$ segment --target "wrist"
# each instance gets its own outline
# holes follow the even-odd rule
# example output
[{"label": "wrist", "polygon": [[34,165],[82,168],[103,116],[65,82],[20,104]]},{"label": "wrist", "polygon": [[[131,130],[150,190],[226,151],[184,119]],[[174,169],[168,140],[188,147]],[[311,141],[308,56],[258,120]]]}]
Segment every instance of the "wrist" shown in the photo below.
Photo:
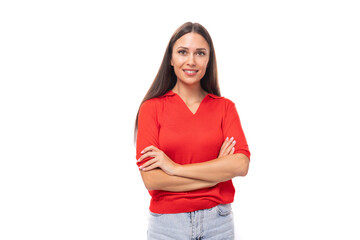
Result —
[{"label": "wrist", "polygon": [[177,176],[181,176],[181,171],[182,173],[183,166],[180,164],[175,163],[173,174],[173,175]]}]

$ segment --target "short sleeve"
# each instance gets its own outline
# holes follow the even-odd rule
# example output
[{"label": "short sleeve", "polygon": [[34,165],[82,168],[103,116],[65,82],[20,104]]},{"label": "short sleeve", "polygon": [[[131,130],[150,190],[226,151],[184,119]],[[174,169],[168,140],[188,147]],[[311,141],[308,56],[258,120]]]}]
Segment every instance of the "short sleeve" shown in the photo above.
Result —
[{"label": "short sleeve", "polygon": [[[159,148],[158,140],[159,132],[159,126],[158,126],[156,106],[155,102],[150,99],[141,104],[139,111],[138,120],[138,124],[136,144],[136,159],[138,159],[142,156],[141,151],[146,147],[152,145]],[[141,162],[136,164],[139,166],[152,158],[153,157],[148,157]]]},{"label": "short sleeve", "polygon": [[223,133],[225,138],[227,137],[231,138],[233,136],[236,141],[234,154],[237,153],[241,153],[245,155],[250,159],[250,153],[246,139],[243,131],[238,113],[234,103],[233,102],[229,100],[226,106],[225,119],[224,117],[223,126]]}]

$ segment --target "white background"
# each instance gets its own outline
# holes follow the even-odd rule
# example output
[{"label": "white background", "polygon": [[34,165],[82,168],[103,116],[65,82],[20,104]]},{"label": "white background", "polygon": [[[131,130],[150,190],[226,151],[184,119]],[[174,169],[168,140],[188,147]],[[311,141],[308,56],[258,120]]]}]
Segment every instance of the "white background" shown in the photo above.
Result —
[{"label": "white background", "polygon": [[233,179],[237,191],[233,205],[237,238],[247,240],[276,239],[360,239],[359,155],[359,118],[360,42],[360,9],[357,1],[327,1],[323,0],[283,1],[208,1],[72,1],[1,1],[0,6],[0,200],[0,239],[8,240],[13,239],[145,239],[149,198],[136,167],[133,134],[135,117],[140,103],[158,71],[167,44],[174,30],[186,21],[199,22],[207,28],[213,39],[217,56],[221,94],[235,102],[252,154],[249,176]]}]

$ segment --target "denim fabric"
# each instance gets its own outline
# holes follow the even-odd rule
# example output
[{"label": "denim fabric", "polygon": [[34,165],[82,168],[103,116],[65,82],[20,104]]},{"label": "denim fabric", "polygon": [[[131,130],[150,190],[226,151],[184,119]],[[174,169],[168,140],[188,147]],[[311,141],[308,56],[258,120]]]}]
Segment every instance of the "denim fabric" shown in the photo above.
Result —
[{"label": "denim fabric", "polygon": [[191,212],[172,214],[158,214],[150,212],[149,217],[149,222],[147,235],[149,240],[224,240],[234,240],[234,230],[233,215],[231,207],[231,204],[221,204],[212,208]]}]

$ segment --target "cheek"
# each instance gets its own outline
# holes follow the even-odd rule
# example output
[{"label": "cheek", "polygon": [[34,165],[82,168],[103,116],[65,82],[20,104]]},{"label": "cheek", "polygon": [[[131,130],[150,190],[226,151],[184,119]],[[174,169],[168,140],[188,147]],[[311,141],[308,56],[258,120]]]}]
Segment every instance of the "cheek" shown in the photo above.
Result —
[{"label": "cheek", "polygon": [[172,62],[174,66],[178,66],[178,67],[183,65],[185,61],[183,58],[177,57],[178,58],[174,58],[172,61]]},{"label": "cheek", "polygon": [[181,63],[180,63],[177,61],[173,61],[173,69],[175,73],[175,75],[180,76],[178,75],[182,73],[182,67]]},{"label": "cheek", "polygon": [[204,59],[201,63],[201,67],[205,70],[206,70],[208,65],[209,61],[207,58],[205,61]]}]

